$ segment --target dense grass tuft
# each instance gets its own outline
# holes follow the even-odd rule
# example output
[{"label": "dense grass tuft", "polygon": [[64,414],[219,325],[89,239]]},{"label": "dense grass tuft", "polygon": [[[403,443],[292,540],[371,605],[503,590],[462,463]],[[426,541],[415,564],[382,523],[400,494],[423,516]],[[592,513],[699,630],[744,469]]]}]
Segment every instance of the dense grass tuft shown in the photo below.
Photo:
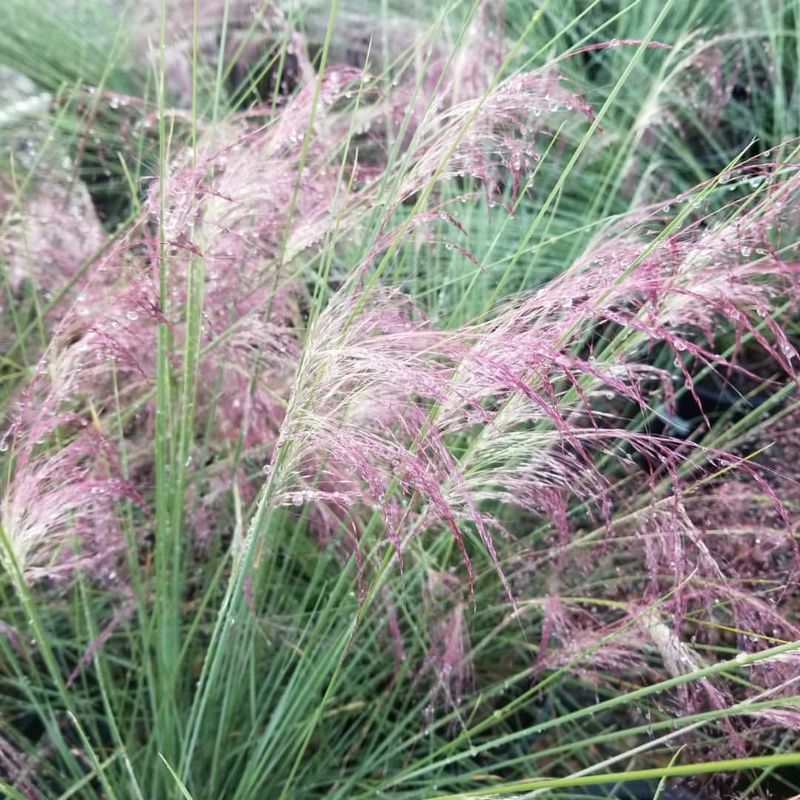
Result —
[{"label": "dense grass tuft", "polygon": [[797,381],[798,229],[797,8],[786,2],[754,4],[749,16],[735,3],[546,3],[316,3],[9,1],[0,13],[0,343],[0,467],[0,791],[14,800],[89,798],[661,797],[788,797],[798,792],[798,708]]}]

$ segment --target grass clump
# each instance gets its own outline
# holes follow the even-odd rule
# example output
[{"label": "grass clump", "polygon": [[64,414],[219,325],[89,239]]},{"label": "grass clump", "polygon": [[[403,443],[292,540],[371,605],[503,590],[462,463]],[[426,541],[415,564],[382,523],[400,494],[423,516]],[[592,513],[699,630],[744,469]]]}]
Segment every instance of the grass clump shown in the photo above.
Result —
[{"label": "grass clump", "polygon": [[788,797],[797,791],[797,516],[796,435],[798,204],[795,8],[781,3],[758,5],[754,28],[730,4],[700,3],[678,16],[676,3],[587,4],[453,3],[440,8],[356,3],[54,3],[35,13],[13,0],[0,39],[0,61],[12,87],[0,125],[0,264],[3,283],[0,546],[0,788],[12,798],[499,797]]}]

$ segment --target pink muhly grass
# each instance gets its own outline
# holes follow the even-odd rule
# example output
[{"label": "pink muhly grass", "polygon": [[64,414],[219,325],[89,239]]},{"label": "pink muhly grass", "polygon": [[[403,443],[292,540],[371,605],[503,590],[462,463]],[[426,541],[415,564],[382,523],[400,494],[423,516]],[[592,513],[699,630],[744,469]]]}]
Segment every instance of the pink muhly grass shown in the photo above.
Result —
[{"label": "pink muhly grass", "polygon": [[166,208],[164,235],[170,251],[170,276],[177,309],[184,299],[180,293],[188,262],[194,259],[204,262],[206,317],[217,335],[241,318],[255,313],[274,324],[291,319],[297,274],[290,262],[300,253],[318,244],[338,220],[337,198],[348,199],[346,190],[340,186],[335,154],[325,142],[332,129],[332,105],[363,78],[359,70],[332,67],[320,77],[318,93],[315,81],[305,85],[267,125],[213,126],[200,140],[195,151],[183,153],[172,165],[164,187],[154,184],[146,207],[154,220],[159,216],[162,194]]},{"label": "pink muhly grass", "polygon": [[43,796],[33,781],[34,770],[31,758],[16,747],[6,739],[7,733],[0,736],[0,769],[4,777],[11,780],[16,790],[29,800],[38,800]]},{"label": "pink muhly grass", "polygon": [[146,319],[149,312],[151,324],[156,315],[144,284],[134,280],[122,291],[109,288],[106,262],[101,261],[87,286],[61,321],[15,406],[9,426],[0,440],[11,461],[10,477],[0,497],[6,548],[4,559],[7,569],[15,563],[26,578],[67,578],[77,568],[104,582],[122,568],[125,542],[119,526],[119,504],[128,500],[143,508],[146,503],[121,470],[120,445],[110,429],[113,412],[119,402],[133,402],[150,388],[148,373],[153,363],[144,358],[150,343]]},{"label": "pink muhly grass", "polygon": [[464,693],[471,688],[473,672],[470,660],[470,643],[467,629],[465,588],[457,577],[446,573],[429,570],[423,589],[423,603],[426,613],[430,618],[428,625],[428,648],[425,663],[419,677],[423,679],[428,678],[431,684],[426,712],[426,721],[430,724],[439,704],[446,710],[460,707]]},{"label": "pink muhly grass", "polygon": [[[147,207],[153,218],[158,217],[162,191],[167,208],[164,233],[168,243],[170,295],[165,313],[180,346],[186,281],[189,270],[201,264],[204,285],[197,408],[200,416],[210,415],[213,421],[212,455],[225,457],[239,445],[268,454],[274,446],[299,354],[298,332],[303,324],[300,303],[304,293],[296,261],[298,253],[313,251],[337,222],[337,197],[348,198],[338,184],[338,171],[332,166],[330,148],[323,146],[330,108],[361,74],[349,68],[332,68],[320,77],[319,94],[313,84],[303,87],[270,124],[244,129],[216,127],[200,140],[196,153],[185,153],[172,169],[164,187],[154,186]],[[253,494],[247,482],[241,487],[245,499]]]},{"label": "pink muhly grass", "polygon": [[[465,534],[473,530],[499,569],[494,537],[511,535],[495,514],[504,506],[533,516],[541,529],[555,531],[546,559],[565,583],[581,581],[570,551],[576,531],[567,511],[579,501],[603,532],[593,552],[630,564],[631,576],[643,571],[640,586],[612,576],[631,611],[586,627],[582,638],[576,620],[546,617],[540,667],[572,664],[574,653],[590,650],[582,669],[638,667],[643,648],[657,651],[668,674],[685,674],[703,663],[679,632],[682,619],[702,611],[695,598],[713,598],[731,608],[755,630],[778,629],[783,612],[760,618],[761,602],[717,544],[686,510],[683,496],[692,486],[684,464],[693,463],[689,476],[737,466],[756,492],[767,491],[780,509],[779,497],[739,459],[712,448],[620,426],[631,405],[646,416],[672,392],[670,370],[650,363],[660,347],[666,351],[685,390],[696,395],[693,376],[705,367],[724,373],[749,372],[737,352],[725,357],[717,348],[718,331],[731,324],[739,336],[749,335],[792,380],[796,352],[772,314],[784,302],[794,303],[797,271],[790,246],[775,246],[797,191],[797,176],[780,168],[768,181],[758,203],[743,213],[726,212],[687,223],[654,243],[637,216],[592,245],[589,254],[548,285],[508,302],[486,321],[451,331],[438,331],[399,294],[374,288],[368,295],[344,286],[309,331],[278,444],[283,457],[274,484],[273,503],[330,505],[343,528],[357,532],[374,508],[384,517],[388,541],[402,555],[412,537],[444,528],[456,537],[472,576]],[[662,605],[666,617],[639,623],[639,632],[621,633],[638,614],[631,597],[655,598],[673,592]],[[697,697],[717,708],[732,700],[717,687],[701,683]],[[797,562],[789,530],[777,530],[790,580]],[[658,504],[647,512],[647,493],[626,488],[638,473]],[[594,339],[594,332],[615,324],[621,333],[606,341]],[[512,575],[505,588],[517,597],[522,584]],[[618,526],[614,516],[630,509],[630,523]],[[627,533],[619,551],[613,540]]]},{"label": "pink muhly grass", "polygon": [[[741,459],[700,440],[685,442],[629,424],[674,412],[674,394],[685,390],[703,407],[694,382],[704,368],[726,378],[753,374],[742,352],[745,337],[755,341],[779,372],[794,381],[797,355],[779,315],[797,306],[796,210],[799,178],[792,166],[762,162],[730,170],[726,182],[759,180],[757,194],[711,207],[712,185],[617,220],[551,283],[499,303],[469,325],[441,331],[401,292],[380,285],[382,259],[410,233],[443,218],[459,231],[458,217],[437,198],[437,182],[475,176],[494,204],[508,185],[514,195],[537,161],[553,115],[572,111],[591,120],[591,109],[552,73],[519,73],[492,87],[487,74],[462,60],[457,69],[473,77],[460,90],[444,79],[428,107],[412,113],[392,195],[386,198],[375,173],[342,187],[337,162],[346,101],[365,98],[365,75],[359,68],[337,67],[306,83],[269,124],[255,126],[245,118],[201,132],[195,152],[178,155],[163,185],[153,184],[141,218],[128,237],[93,265],[82,293],[63,319],[27,395],[35,409],[22,408],[8,439],[16,464],[2,499],[2,526],[12,557],[27,578],[59,577],[79,567],[107,581],[122,551],[117,504],[151,495],[156,324],[168,324],[174,347],[169,365],[178,368],[186,336],[187,277],[199,263],[204,284],[196,417],[210,434],[204,483],[186,491],[197,539],[231,524],[214,504],[232,488],[249,502],[261,487],[270,506],[310,507],[311,527],[323,542],[337,539],[361,559],[373,549],[363,538],[374,520],[402,565],[417,537],[451,536],[462,553],[466,579],[430,569],[426,603],[447,609],[430,631],[426,670],[438,676],[431,701],[457,705],[471,677],[465,584],[475,584],[475,561],[483,551],[512,603],[534,589],[538,571],[554,575],[530,641],[540,642],[535,668],[640,676],[654,653],[667,674],[687,674],[703,663],[682,628],[694,620],[700,641],[723,624],[753,632],[736,644],[746,650],[797,633],[786,613],[753,590],[746,566],[693,501],[695,488],[723,467],[732,474]],[[383,225],[345,283],[305,327],[302,260],[345,230],[351,234],[380,202]],[[761,557],[787,579],[796,579],[795,523],[772,492],[776,517],[762,525]],[[152,234],[163,203],[168,270],[165,308],[156,300],[160,244]],[[602,578],[613,605],[592,610],[564,598],[589,595],[588,577]],[[98,429],[118,405],[135,412],[115,445]],[[743,465],[736,474],[749,508],[753,494],[773,491],[759,474]],[[692,702],[720,708],[734,699],[715,683],[704,682]],[[251,475],[230,456],[241,446],[263,462],[269,477]],[[522,519],[537,552],[520,549],[509,518]],[[413,197],[420,206],[398,226],[394,215]],[[397,619],[389,614],[396,659],[402,657]],[[727,354],[719,342],[732,327],[737,345]],[[387,107],[377,101],[367,111],[379,120]],[[127,481],[119,468],[121,447],[126,449]],[[787,676],[760,680],[777,690]]]},{"label": "pink muhly grass", "polygon": [[[409,452],[408,443],[425,423],[425,411],[413,403],[412,395],[418,391],[420,397],[435,398],[445,378],[438,378],[425,357],[428,347],[442,338],[423,322],[417,323],[397,306],[402,302],[400,296],[389,292],[353,314],[353,300],[344,294],[330,303],[309,333],[277,447],[282,449],[283,466],[275,484],[276,502],[302,502],[306,499],[350,503],[368,498],[382,505],[389,519],[399,524],[400,505],[389,488],[397,478],[404,493],[424,485],[436,486],[435,461]],[[390,524],[389,537],[396,541],[398,534]],[[314,484],[325,477],[324,488]]]},{"label": "pink muhly grass", "polygon": [[[303,138],[311,120],[312,92],[310,87],[298,95],[275,124],[223,137],[218,129],[199,145],[197,157],[176,162],[165,187],[167,248],[169,253],[168,306],[161,310],[157,299],[155,243],[148,231],[148,216],[158,216],[160,187],[155,187],[141,220],[88,269],[85,287],[59,322],[55,338],[37,366],[37,374],[12,425],[11,447],[20,454],[4,503],[5,524],[24,571],[56,569],[48,560],[68,537],[68,520],[74,516],[88,556],[68,563],[88,565],[103,549],[89,525],[108,526],[109,542],[113,539],[112,504],[99,501],[130,491],[117,477],[108,440],[109,472],[101,481],[83,464],[85,432],[64,447],[46,437],[53,450],[37,446],[46,419],[74,419],[78,429],[93,428],[87,407],[109,417],[114,407],[137,408],[124,433],[130,479],[146,496],[150,490],[149,441],[153,434],[155,357],[152,344],[159,321],[170,326],[177,353],[182,345],[188,271],[199,261],[203,263],[204,293],[200,383],[197,405],[199,415],[214,415],[216,434],[212,440],[212,455],[227,457],[240,437],[243,447],[272,448],[298,356],[297,331],[300,325],[297,287],[289,272],[283,277],[275,262],[286,253],[291,207],[303,236],[318,239],[309,222],[316,217],[320,233],[333,219],[331,208],[337,175],[323,180],[318,160],[328,156],[317,144],[303,149]],[[332,103],[357,73],[333,70],[323,77],[320,98],[323,106]],[[296,175],[301,157],[316,176],[297,181]],[[62,472],[65,480],[57,487],[48,463]],[[200,520],[214,492],[197,507],[194,518]],[[55,515],[53,503],[62,507],[61,515]],[[30,511],[33,504],[41,508],[40,515]]]},{"label": "pink muhly grass", "polygon": [[593,118],[591,107],[575,94],[562,87],[558,73],[529,72],[512,75],[495,86],[489,86],[482,95],[461,100],[456,104],[433,104],[420,121],[408,146],[407,156],[408,170],[400,185],[401,198],[408,197],[421,190],[430,182],[432,175],[441,180],[472,176],[480,181],[492,206],[496,203],[510,174],[512,195],[519,190],[523,176],[527,175],[541,157],[543,146],[560,113],[579,112],[589,119]]},{"label": "pink muhly grass", "polygon": [[[4,543],[2,561],[9,573],[19,570],[25,579],[33,581],[43,578],[63,580],[77,569],[94,574],[101,580],[113,580],[122,560],[125,543],[117,519],[117,503],[123,500],[142,502],[131,486],[121,478],[110,444],[84,420],[62,419],[53,419],[50,425],[34,427],[23,435],[17,433],[11,441],[12,456],[15,460],[13,476],[3,490],[0,506]],[[77,433],[69,433],[65,425],[71,422],[77,425]],[[66,444],[58,444],[58,439],[72,435]],[[47,442],[52,437],[56,444]]]},{"label": "pink muhly grass", "polygon": [[[299,323],[295,286],[277,272],[274,263],[284,247],[303,136],[310,119],[310,90],[299,95],[277,125],[231,136],[228,142],[202,148],[197,162],[177,164],[169,177],[165,234],[170,254],[169,306],[159,309],[155,281],[141,255],[155,251],[144,218],[88,269],[85,288],[59,322],[55,338],[43,356],[4,442],[15,453],[14,472],[3,498],[3,525],[22,572],[32,577],[65,573],[79,565],[101,574],[100,561],[113,562],[122,544],[113,520],[115,499],[135,496],[131,487],[120,479],[113,445],[95,429],[90,411],[109,418],[117,406],[138,408],[125,434],[131,480],[148,495],[151,470],[148,439],[152,436],[155,359],[152,344],[159,321],[170,325],[177,348],[182,345],[186,279],[192,260],[204,261],[205,295],[202,343],[210,348],[200,364],[199,412],[215,414],[220,453],[228,454],[241,434],[244,446],[269,447],[275,440],[297,354],[296,329]],[[302,182],[294,210],[305,225],[318,208],[330,207],[334,180],[322,181],[315,163],[319,148],[311,147],[304,154],[317,175]],[[346,88],[349,75],[334,71],[323,79],[322,102],[330,102]],[[157,213],[157,191],[144,213]],[[106,455],[92,462],[89,455],[93,446]],[[95,247],[89,236],[83,243]]]},{"label": "pink muhly grass", "polygon": [[74,181],[71,168],[49,164],[49,158],[29,176],[22,165],[17,164],[17,187],[7,175],[0,174],[0,251],[10,288],[16,293],[26,280],[48,299],[61,290],[100,249],[107,237],[94,210],[88,192],[82,183]]}]

